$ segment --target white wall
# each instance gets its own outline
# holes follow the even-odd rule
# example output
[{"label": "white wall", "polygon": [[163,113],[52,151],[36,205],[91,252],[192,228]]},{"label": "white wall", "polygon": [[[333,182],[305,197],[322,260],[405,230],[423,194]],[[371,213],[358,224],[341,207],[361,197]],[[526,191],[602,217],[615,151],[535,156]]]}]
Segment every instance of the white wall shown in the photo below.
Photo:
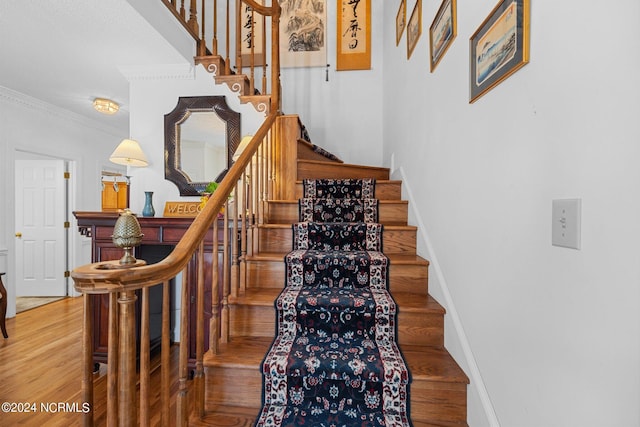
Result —
[{"label": "white wall", "polygon": [[327,63],[330,65],[328,75],[330,81],[326,82],[327,68],[282,68],[281,73],[283,92],[283,112],[287,114],[297,114],[309,132],[312,142],[324,148],[348,163],[355,163],[374,166],[382,166],[382,131],[383,127],[382,112],[382,83],[383,63],[382,59],[383,13],[383,1],[372,1],[372,32],[371,36],[372,52],[371,70],[361,71],[336,71],[336,1],[327,1]]},{"label": "white wall", "polygon": [[[15,261],[14,210],[15,190],[14,163],[15,159],[46,158],[63,159],[75,164],[74,177],[75,192],[71,196],[75,203],[72,210],[100,210],[101,191],[100,184],[102,166],[108,166],[108,157],[121,138],[116,132],[88,119],[59,109],[53,106],[6,88],[0,87],[0,180],[0,200],[4,201],[0,207],[0,246],[8,249],[8,273],[3,279],[8,291],[8,317],[15,316],[15,286],[13,275]],[[69,233],[73,252],[69,267],[72,269],[87,262],[86,245],[83,253],[83,239],[77,231],[73,217],[70,217],[72,226]]]},{"label": "white wall", "polygon": [[241,135],[254,134],[264,120],[264,113],[257,113],[252,104],[241,104],[237,95],[225,85],[215,85],[212,74],[208,73],[201,65],[195,66],[178,67],[155,66],[153,70],[145,69],[128,69],[127,74],[130,84],[130,136],[139,142],[150,163],[148,168],[130,168],[131,182],[131,208],[133,212],[140,214],[144,204],[144,191],[152,191],[156,216],[161,216],[166,201],[189,200],[198,200],[198,197],[184,198],[179,196],[178,188],[164,177],[164,115],[171,112],[176,106],[179,96],[198,96],[217,95],[224,96],[229,107],[241,114]]},{"label": "white wall", "polygon": [[[623,0],[613,6],[605,2],[531,2],[531,62],[472,105],[468,104],[469,38],[496,4],[495,0],[458,0],[458,38],[433,74],[428,71],[428,30],[440,2],[423,2],[423,33],[410,60],[406,59],[406,37],[395,46],[395,16],[399,1],[384,2],[384,159],[403,179],[412,196],[413,222],[421,224],[420,253],[433,260],[430,290],[439,301],[451,300],[447,320],[447,346],[472,375],[469,402],[469,426],[496,425],[511,426],[640,426],[640,330],[639,197],[640,170],[639,85],[637,77],[640,4],[634,0]],[[582,198],[582,250],[572,250],[551,246],[551,200],[559,198]],[[408,15],[416,1],[408,0]]]}]

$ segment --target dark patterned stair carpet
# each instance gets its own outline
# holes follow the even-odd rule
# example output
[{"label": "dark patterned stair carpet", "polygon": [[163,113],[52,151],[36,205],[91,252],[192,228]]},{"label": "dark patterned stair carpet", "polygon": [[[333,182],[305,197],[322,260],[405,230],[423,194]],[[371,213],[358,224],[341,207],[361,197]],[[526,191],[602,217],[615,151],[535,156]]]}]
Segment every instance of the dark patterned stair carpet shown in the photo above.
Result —
[{"label": "dark patterned stair carpet", "polygon": [[341,198],[347,198],[362,199],[375,197],[375,179],[320,179],[316,180],[306,179],[303,182],[303,194],[305,198],[312,198],[325,199],[332,198],[336,199]]},{"label": "dark patterned stair carpet", "polygon": [[[397,344],[396,336],[397,306],[388,291],[389,260],[382,252],[382,225],[374,222],[353,222],[351,209],[343,211],[344,217],[333,209],[330,222],[301,222],[293,225],[294,248],[285,258],[286,272],[285,287],[276,300],[276,337],[261,365],[263,377],[263,407],[256,422],[256,426],[324,426],[329,427],[352,426],[411,426],[408,407],[409,372]],[[372,180],[321,180],[303,183],[305,196],[321,193],[321,199],[364,200],[373,197]],[[341,206],[358,204],[337,204]]]},{"label": "dark patterned stair carpet", "polygon": [[301,221],[312,222],[365,222],[372,223],[378,221],[378,200],[373,198],[359,199],[355,199],[345,198],[341,199],[323,198],[304,198],[299,200],[299,217]]}]

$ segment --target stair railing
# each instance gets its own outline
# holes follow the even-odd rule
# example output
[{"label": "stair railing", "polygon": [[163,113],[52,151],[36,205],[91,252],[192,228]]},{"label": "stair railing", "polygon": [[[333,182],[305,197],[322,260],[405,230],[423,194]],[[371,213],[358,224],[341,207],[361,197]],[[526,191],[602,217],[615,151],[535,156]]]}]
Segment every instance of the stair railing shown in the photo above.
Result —
[{"label": "stair railing", "polygon": [[[243,292],[241,277],[246,277],[245,257],[251,253],[254,226],[261,221],[262,189],[270,184],[264,181],[272,164],[273,129],[278,113],[272,112],[266,119],[243,153],[237,159],[222,182],[172,251],[166,258],[155,264],[121,268],[117,261],[107,261],[79,267],[72,272],[76,290],[82,293],[84,298],[83,333],[83,363],[82,398],[93,409],[93,348],[94,332],[92,326],[94,295],[109,294],[107,388],[107,425],[136,426],[137,391],[136,383],[140,381],[139,402],[140,426],[149,425],[150,380],[149,327],[149,288],[160,285],[163,290],[161,365],[161,392],[162,425],[170,425],[171,364],[170,359],[170,280],[182,272],[182,280],[178,391],[175,417],[177,425],[187,426],[189,416],[189,390],[193,388],[195,413],[200,417],[204,415],[204,313],[205,278],[204,269],[204,238],[212,229],[216,240],[218,235],[218,218],[223,208],[224,239],[223,258],[231,262],[231,270],[223,282],[223,289],[218,289],[217,271],[218,245],[213,244],[212,313],[209,328],[209,351],[216,353],[220,342],[229,341],[229,305],[232,298]],[[194,255],[198,261],[196,301],[196,360],[193,383],[189,385],[188,348],[189,305],[187,265]],[[138,291],[141,296],[140,350],[139,378],[136,372],[136,321],[135,304]],[[84,416],[84,426],[93,426],[93,410]]]},{"label": "stair railing", "polygon": [[[271,110],[280,110],[280,65],[278,52],[279,48],[279,27],[280,8],[278,0],[271,0],[271,6],[264,6],[265,0],[190,0],[187,13],[185,0],[161,0],[180,21],[197,43],[197,53],[196,62],[200,62],[209,67],[214,60],[216,73],[224,75],[232,74],[231,58],[235,58],[235,74],[246,74],[249,80],[249,95],[271,95]],[[224,22],[223,31],[219,31],[219,24],[222,20]],[[269,82],[267,68],[271,66],[271,78]],[[271,26],[267,26],[267,17],[271,17]],[[207,10],[204,5],[212,5],[212,11]],[[261,73],[260,78],[256,78],[256,73]],[[271,64],[267,64],[267,58],[271,59]],[[232,31],[232,23],[236,30]],[[271,44],[267,43],[270,38]]]},{"label": "stair railing", "polygon": [[[245,150],[239,155],[214,193],[169,255],[158,263],[122,268],[117,261],[100,262],[79,267],[72,272],[76,290],[83,294],[83,352],[82,398],[92,409],[83,416],[83,426],[94,426],[94,366],[93,359],[94,331],[93,324],[95,295],[108,295],[108,355],[106,387],[106,425],[132,426],[137,425],[150,426],[151,363],[149,344],[150,329],[149,289],[156,286],[162,288],[162,323],[160,363],[161,390],[160,395],[161,425],[188,426],[191,407],[199,418],[205,414],[204,354],[207,350],[215,354],[221,344],[230,340],[229,309],[234,297],[244,293],[247,275],[246,260],[257,246],[257,225],[264,222],[266,200],[276,194],[282,143],[278,140],[278,121],[280,101],[279,48],[272,48],[270,52],[271,63],[271,110]],[[204,15],[204,1],[190,0],[188,20],[186,19],[185,0],[160,0],[172,10],[198,42],[198,53],[212,56],[205,43],[205,24],[198,21],[198,2]],[[177,393],[174,403],[170,393],[176,377],[172,375],[170,282],[182,274]],[[193,381],[189,381],[189,311],[187,266],[194,258],[198,267],[196,289],[196,351]],[[211,282],[211,314],[208,339],[209,349],[205,348],[204,315],[205,297],[204,240],[211,231],[214,237]],[[276,0],[268,7],[258,4],[253,0],[242,0],[256,13],[271,18],[272,46],[278,47],[280,8]],[[140,297],[140,323],[137,327],[136,301]],[[222,280],[218,276],[218,259],[222,255]],[[219,235],[224,236],[221,255],[217,244]],[[212,53],[217,51],[217,34],[213,38]],[[217,23],[218,0],[214,0],[214,16]],[[226,0],[226,19],[229,23],[229,0]],[[140,346],[137,350],[136,338],[138,327]]]}]

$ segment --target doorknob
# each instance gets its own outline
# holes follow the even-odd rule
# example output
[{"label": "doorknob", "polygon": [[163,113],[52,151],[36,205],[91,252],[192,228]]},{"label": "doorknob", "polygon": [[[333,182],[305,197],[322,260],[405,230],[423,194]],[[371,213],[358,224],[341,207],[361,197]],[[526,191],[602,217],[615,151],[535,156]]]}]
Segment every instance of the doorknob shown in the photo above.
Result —
[{"label": "doorknob", "polygon": [[20,238],[22,237],[22,233],[18,232],[16,232],[15,235],[15,237]]}]

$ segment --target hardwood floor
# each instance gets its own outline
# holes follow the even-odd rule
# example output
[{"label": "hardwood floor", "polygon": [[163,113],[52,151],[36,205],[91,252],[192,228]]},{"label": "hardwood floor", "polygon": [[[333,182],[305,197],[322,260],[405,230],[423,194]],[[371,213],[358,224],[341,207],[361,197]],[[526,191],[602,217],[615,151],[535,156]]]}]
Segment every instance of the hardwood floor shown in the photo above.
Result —
[{"label": "hardwood floor", "polygon": [[[81,385],[81,332],[82,298],[66,298],[19,314],[14,318],[7,320],[8,339],[0,339],[0,405],[7,401],[16,411],[27,406],[30,412],[8,412],[3,405],[0,416],[0,424],[4,426],[81,426],[83,405],[80,391]],[[256,415],[242,408],[216,407],[216,414],[209,414],[202,420],[194,420],[189,424],[201,426],[250,426]],[[95,426],[106,425],[106,370],[104,365],[94,377],[95,401],[94,414]],[[160,426],[160,413],[159,402],[160,386],[159,369],[151,375],[153,395],[150,404],[152,417],[151,425]],[[171,393],[173,402],[177,389],[177,366],[178,346],[172,348],[172,382]]]}]

